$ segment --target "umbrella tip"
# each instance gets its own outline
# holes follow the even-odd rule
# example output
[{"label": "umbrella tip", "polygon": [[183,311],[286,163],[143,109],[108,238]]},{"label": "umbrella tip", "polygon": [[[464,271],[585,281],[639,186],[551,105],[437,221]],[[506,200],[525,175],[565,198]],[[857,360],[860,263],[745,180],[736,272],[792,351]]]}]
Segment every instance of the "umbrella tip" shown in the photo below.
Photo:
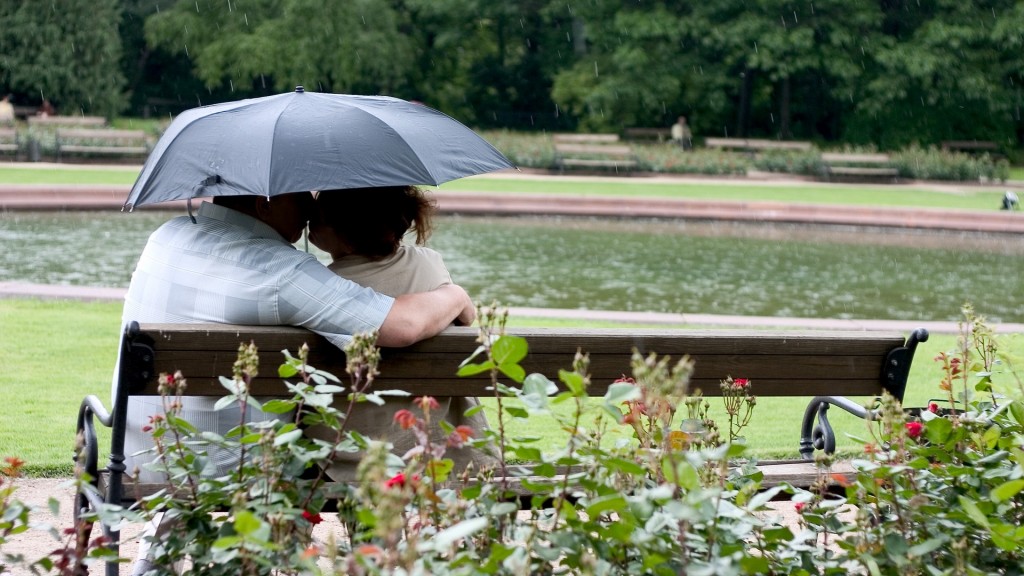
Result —
[{"label": "umbrella tip", "polygon": [[296,85],[295,92],[298,93],[302,93],[304,92],[304,88],[302,85],[298,85],[297,87]]}]

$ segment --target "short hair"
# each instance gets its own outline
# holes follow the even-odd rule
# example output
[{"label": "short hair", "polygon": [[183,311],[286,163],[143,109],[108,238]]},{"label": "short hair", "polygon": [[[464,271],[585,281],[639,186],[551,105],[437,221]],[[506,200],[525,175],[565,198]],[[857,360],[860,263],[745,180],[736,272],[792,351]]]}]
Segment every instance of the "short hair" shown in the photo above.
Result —
[{"label": "short hair", "polygon": [[373,259],[379,259],[395,254],[404,236],[411,230],[415,231],[416,245],[424,245],[432,232],[432,219],[437,204],[416,186],[383,187],[319,191],[316,202],[321,221],[332,228],[337,235],[348,243],[354,253]]}]

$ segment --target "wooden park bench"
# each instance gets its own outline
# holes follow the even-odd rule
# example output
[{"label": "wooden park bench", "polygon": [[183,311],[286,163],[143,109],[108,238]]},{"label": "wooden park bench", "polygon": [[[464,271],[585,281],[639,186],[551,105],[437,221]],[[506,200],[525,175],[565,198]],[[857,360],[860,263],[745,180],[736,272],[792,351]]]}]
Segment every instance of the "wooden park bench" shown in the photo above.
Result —
[{"label": "wooden park bench", "polygon": [[28,116],[26,120],[30,127],[51,127],[55,128],[66,127],[86,127],[97,128],[106,126],[107,122],[106,118],[98,116],[87,116],[69,115],[65,116],[53,115],[42,116],[37,115],[33,116]]},{"label": "wooden park bench", "polygon": [[783,150],[806,151],[811,149],[812,143],[804,141],[787,141],[768,139],[736,138],[726,138],[708,137],[703,141],[706,148],[733,150],[754,154],[774,150]]},{"label": "wooden park bench", "polygon": [[[848,397],[876,397],[886,391],[902,401],[916,346],[929,338],[925,329],[914,331],[908,339],[896,332],[620,329],[587,329],[559,328],[509,330],[526,338],[530,351],[522,364],[527,373],[535,372],[554,378],[559,369],[569,369],[578,350],[589,353],[591,380],[588,395],[602,397],[611,383],[630,371],[633,350],[679,359],[688,354],[695,362],[690,386],[709,396],[721,395],[720,382],[729,376],[750,379],[758,396],[811,397],[799,430],[799,452],[804,460],[811,460],[815,450],[835,451],[835,435],[826,416],[831,405],[866,419],[874,413]],[[124,451],[127,397],[157,395],[157,375],[180,370],[188,382],[188,395],[221,397],[226,394],[217,377],[230,376],[240,343],[255,342],[260,351],[259,376],[249,385],[252,396],[291,398],[291,393],[275,375],[283,359],[280,350],[297,351],[305,342],[310,348],[309,363],[319,369],[344,377],[346,356],[323,338],[299,327],[261,327],[211,324],[131,324],[122,337],[118,393],[110,412],[95,395],[84,398],[77,421],[82,444],[75,460],[96,481],[102,495],[80,494],[75,509],[96,508],[104,502],[125,505],[165,486],[136,484],[126,477]],[[461,378],[454,376],[460,363],[477,347],[477,329],[452,326],[439,335],[403,349],[383,349],[375,389],[401,389],[415,396],[493,396],[488,375]],[[108,465],[100,470],[95,420],[112,429]],[[118,534],[104,527],[116,544]],[[792,480],[783,473],[776,482]]]},{"label": "wooden park bench", "polygon": [[63,160],[65,156],[73,155],[80,156],[107,156],[144,158],[150,152],[150,143],[144,130],[129,130],[74,128],[59,128],[56,133],[56,150],[58,162]]},{"label": "wooden park bench", "polygon": [[627,140],[654,140],[658,142],[664,142],[670,139],[671,135],[671,128],[634,127],[624,129],[624,135]]},{"label": "wooden park bench", "polygon": [[845,179],[875,179],[893,182],[897,180],[899,173],[898,169],[892,166],[890,155],[881,153],[823,153],[821,157],[823,165],[824,175],[828,180]]},{"label": "wooden park bench", "polygon": [[617,134],[555,134],[553,138],[555,153],[555,162],[560,171],[571,169],[630,170],[638,165],[630,146],[621,144]]},{"label": "wooden park bench", "polygon": [[0,154],[5,155],[16,155],[20,149],[19,136],[17,130],[14,128],[6,128],[0,127]]}]

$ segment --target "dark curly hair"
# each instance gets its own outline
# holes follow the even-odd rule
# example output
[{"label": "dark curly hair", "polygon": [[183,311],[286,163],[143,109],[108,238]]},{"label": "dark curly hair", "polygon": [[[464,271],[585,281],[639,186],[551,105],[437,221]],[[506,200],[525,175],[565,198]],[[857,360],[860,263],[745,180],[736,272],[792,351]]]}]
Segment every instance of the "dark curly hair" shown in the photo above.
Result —
[{"label": "dark curly hair", "polygon": [[349,244],[353,253],[380,260],[396,252],[404,236],[411,230],[415,231],[417,245],[424,245],[432,231],[432,217],[436,210],[436,203],[416,186],[384,187],[320,191],[317,195],[316,204],[323,223],[331,227],[339,237]]}]

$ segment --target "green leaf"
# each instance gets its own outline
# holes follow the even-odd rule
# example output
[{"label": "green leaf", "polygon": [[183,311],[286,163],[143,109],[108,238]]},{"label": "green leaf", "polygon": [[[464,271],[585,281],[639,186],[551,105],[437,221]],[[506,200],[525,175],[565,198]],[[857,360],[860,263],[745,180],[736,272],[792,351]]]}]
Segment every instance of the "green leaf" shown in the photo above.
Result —
[{"label": "green leaf", "polygon": [[1017,479],[1008,481],[1000,485],[991,491],[992,500],[997,503],[1000,502],[1007,501],[1013,498],[1024,489],[1024,479]]},{"label": "green leaf", "polygon": [[506,335],[501,335],[492,345],[492,356],[499,366],[510,364],[516,364],[525,358],[528,352],[528,345],[526,339],[520,336]]},{"label": "green leaf", "polygon": [[259,519],[252,513],[246,510],[241,510],[236,513],[233,526],[236,532],[243,536],[248,536],[253,534],[260,529],[261,523]]},{"label": "green leaf", "polygon": [[944,538],[932,538],[923,542],[910,547],[907,551],[907,555],[915,557],[921,557],[926,555],[943,546],[948,539]]},{"label": "green leaf", "polygon": [[667,480],[674,483],[687,490],[695,490],[700,488],[700,481],[698,471],[688,462],[681,459],[677,462],[673,469],[673,460],[670,458],[662,458],[662,464],[663,472]]},{"label": "green leaf", "polygon": [[486,362],[475,364],[467,364],[460,367],[456,374],[461,377],[471,376],[490,371],[495,368],[495,364],[491,360],[484,361]]},{"label": "green leaf", "polygon": [[504,406],[505,411],[510,415],[517,418],[521,418],[525,419],[529,417],[529,413],[524,409],[520,407],[510,406]]},{"label": "green leaf", "polygon": [[225,549],[237,546],[242,543],[242,538],[238,536],[227,536],[216,539],[213,543],[211,548],[218,549]]},{"label": "green leaf", "polygon": [[476,517],[461,522],[436,534],[433,539],[422,543],[432,549],[440,551],[447,551],[453,544],[459,540],[470,536],[486,528],[489,522],[488,518],[484,517]]},{"label": "green leaf", "polygon": [[992,449],[995,446],[999,439],[1001,434],[1001,430],[997,425],[993,425],[984,432],[983,439],[984,446],[988,449]]},{"label": "green leaf", "polygon": [[526,376],[525,370],[518,364],[500,364],[498,367],[499,371],[512,380],[518,383],[523,381]]},{"label": "green leaf", "polygon": [[559,380],[565,384],[573,397],[582,397],[586,395],[584,379],[580,374],[562,369],[558,371]]},{"label": "green leaf", "polygon": [[767,559],[763,557],[744,555],[740,561],[740,565],[746,574],[767,574],[771,572],[770,565]]},{"label": "green leaf", "polygon": [[961,506],[970,518],[979,525],[985,528],[989,528],[990,526],[988,519],[973,500],[961,495],[957,497]]},{"label": "green leaf", "polygon": [[218,399],[214,406],[214,410],[217,411],[223,410],[232,407],[238,403],[238,397],[234,396],[226,396]]},{"label": "green leaf", "polygon": [[521,458],[528,461],[538,461],[542,460],[542,452],[536,448],[519,446],[514,448],[514,452]]},{"label": "green leaf", "polygon": [[1024,426],[1024,403],[1020,400],[1015,400],[1010,404],[1009,409],[1010,413],[1020,426]]},{"label": "green leaf", "polygon": [[628,503],[625,497],[617,493],[599,497],[593,500],[586,508],[587,515],[591,518],[595,518],[601,514],[608,512],[620,512],[626,508]]},{"label": "green leaf", "polygon": [[632,460],[623,458],[610,457],[603,462],[609,471],[619,471],[636,476],[643,476],[646,472],[646,468]]},{"label": "green leaf", "polygon": [[516,513],[519,509],[518,503],[512,502],[500,502],[493,505],[488,512],[488,515],[493,516],[502,516]]},{"label": "green leaf", "polygon": [[263,404],[262,411],[275,414],[285,414],[295,409],[296,402],[291,400],[273,399]]},{"label": "green leaf", "polygon": [[634,400],[639,398],[641,394],[639,387],[629,383],[623,383],[612,383],[609,387],[604,398],[606,404],[618,405],[626,401]]},{"label": "green leaf", "polygon": [[541,374],[533,373],[528,376],[523,382],[523,394],[535,394],[543,396],[550,396],[557,393],[558,389],[556,384]]},{"label": "green leaf", "polygon": [[292,443],[302,437],[303,433],[301,429],[296,429],[285,433],[277,435],[274,440],[274,446],[280,446]]},{"label": "green leaf", "polygon": [[952,424],[947,418],[935,418],[924,423],[927,438],[930,442],[941,445],[945,444],[949,437],[953,429]]}]

